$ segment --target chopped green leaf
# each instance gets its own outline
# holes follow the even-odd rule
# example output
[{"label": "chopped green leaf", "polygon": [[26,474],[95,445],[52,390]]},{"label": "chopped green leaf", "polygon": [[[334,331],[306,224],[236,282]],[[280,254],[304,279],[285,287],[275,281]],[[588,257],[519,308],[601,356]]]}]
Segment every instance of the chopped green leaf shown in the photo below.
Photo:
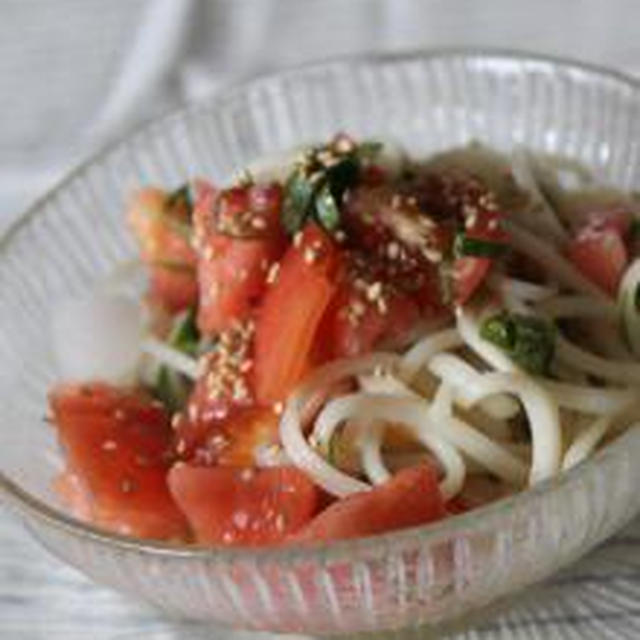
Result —
[{"label": "chopped green leaf", "polygon": [[332,231],[339,227],[340,219],[340,213],[339,208],[335,200],[328,183],[325,183],[319,191],[315,199],[315,211],[318,222],[328,231]]},{"label": "chopped green leaf", "polygon": [[155,260],[151,262],[151,266],[163,268],[174,272],[195,273],[195,267],[187,263],[169,260]]},{"label": "chopped green leaf", "polygon": [[197,354],[200,340],[200,334],[196,324],[196,314],[195,307],[191,307],[176,317],[168,342],[170,345],[179,350],[193,356]]},{"label": "chopped green leaf", "polygon": [[461,232],[456,235],[454,246],[454,253],[458,256],[469,256],[493,258],[497,257],[503,254],[507,247],[504,243],[496,242],[468,236],[467,234]]},{"label": "chopped green leaf", "polygon": [[188,183],[185,184],[173,191],[167,196],[166,207],[169,211],[179,206],[182,206],[190,214],[193,204]]},{"label": "chopped green leaf", "polygon": [[640,219],[634,217],[632,221],[631,222],[630,229],[629,231],[632,238],[636,238],[640,237]]},{"label": "chopped green leaf", "polygon": [[364,141],[358,145],[356,152],[359,159],[364,159],[369,160],[377,156],[381,152],[383,148],[383,143],[376,141]]},{"label": "chopped green leaf", "polygon": [[529,372],[538,375],[547,374],[554,351],[555,341],[555,328],[551,323],[541,318],[503,311],[485,320],[480,331],[481,337],[504,350],[514,362]]},{"label": "chopped green leaf", "polygon": [[303,227],[309,214],[314,195],[314,188],[310,180],[305,174],[304,169],[300,167],[293,172],[285,184],[285,190],[282,208],[282,222],[283,226],[288,233],[293,235]]},{"label": "chopped green leaf", "polygon": [[161,401],[168,410],[173,413],[183,408],[187,401],[190,389],[190,384],[180,374],[164,365],[159,368],[155,383],[152,389],[152,393],[157,399]]},{"label": "chopped green leaf", "polygon": [[505,312],[488,318],[483,324],[481,330],[481,336],[485,339],[505,350],[512,350],[516,339],[514,324]]}]

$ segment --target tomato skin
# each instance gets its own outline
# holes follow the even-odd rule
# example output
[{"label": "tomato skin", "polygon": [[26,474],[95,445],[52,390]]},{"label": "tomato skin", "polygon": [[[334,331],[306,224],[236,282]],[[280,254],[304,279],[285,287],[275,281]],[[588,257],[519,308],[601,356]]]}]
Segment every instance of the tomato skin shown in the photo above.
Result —
[{"label": "tomato skin", "polygon": [[[280,228],[279,217],[282,198],[282,188],[277,184],[236,187],[218,193],[205,183],[200,182],[194,213],[198,254],[197,268],[199,292],[199,306],[197,322],[202,333],[209,335],[229,328],[236,322],[246,320],[252,313],[256,303],[264,291],[268,271],[274,261],[278,259],[284,248],[284,237]],[[241,224],[250,228],[237,232],[243,237],[235,237],[232,229]]]},{"label": "tomato skin", "polygon": [[350,282],[345,282],[337,293],[323,322],[319,334],[326,347],[328,357],[352,357],[369,352],[384,344],[390,346],[403,345],[420,318],[421,314],[417,302],[409,295],[399,292],[384,293],[382,308],[370,300]]},{"label": "tomato skin", "polygon": [[149,266],[150,274],[150,298],[171,312],[177,312],[195,303],[197,299],[197,286],[195,274],[196,264],[195,253],[188,240],[171,226],[170,219],[179,219],[188,229],[188,221],[184,222],[186,212],[177,210],[171,211],[167,209],[168,192],[152,187],[143,189],[136,193],[130,202],[128,218],[139,244],[142,258]]},{"label": "tomato skin", "polygon": [[317,509],[318,493],[312,482],[301,472],[293,467],[277,467],[260,469],[227,467],[205,468],[178,463],[169,471],[168,482],[172,494],[188,519],[199,543],[214,544],[259,546],[278,543],[298,530],[311,519]]},{"label": "tomato skin", "polygon": [[421,465],[399,471],[386,483],[368,491],[351,495],[334,503],[312,520],[306,527],[290,538],[291,542],[312,542],[345,539],[374,535],[392,530],[425,524],[445,517],[446,511],[438,486],[436,472],[431,466]]},{"label": "tomato skin", "polygon": [[628,253],[622,236],[615,226],[607,226],[603,227],[589,225],[580,231],[568,245],[566,251],[568,259],[591,281],[611,296],[615,296],[621,279],[628,262]]},{"label": "tomato skin", "polygon": [[466,304],[483,283],[492,265],[492,260],[488,258],[469,256],[464,256],[454,260],[453,282],[454,286],[454,300],[457,304],[462,305]]},{"label": "tomato skin", "polygon": [[170,496],[166,483],[166,473],[170,464],[171,429],[166,411],[138,391],[123,391],[101,383],[80,385],[62,385],[53,390],[49,398],[59,439],[67,454],[68,470],[58,479],[57,486],[77,514],[111,530],[141,537],[167,539],[186,539],[188,535],[188,524]]},{"label": "tomato skin", "polygon": [[277,444],[279,419],[272,408],[250,407],[235,410],[225,418],[205,420],[198,418],[190,420],[187,413],[178,418],[174,427],[176,454],[180,459],[201,466],[211,466],[215,465],[245,467],[255,465],[258,450]]},{"label": "tomato skin", "polygon": [[255,342],[255,364],[254,375],[256,398],[260,404],[267,405],[282,400],[298,381],[311,364],[317,330],[324,314],[337,288],[336,281],[341,270],[342,259],[340,250],[335,242],[315,224],[310,223],[302,231],[298,241],[292,244],[282,259],[276,280],[266,291],[257,320]]}]

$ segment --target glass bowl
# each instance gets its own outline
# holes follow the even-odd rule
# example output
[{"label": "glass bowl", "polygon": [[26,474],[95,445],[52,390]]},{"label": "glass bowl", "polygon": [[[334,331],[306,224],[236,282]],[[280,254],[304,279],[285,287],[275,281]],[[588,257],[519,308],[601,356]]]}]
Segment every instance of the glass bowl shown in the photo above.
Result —
[{"label": "glass bowl", "polygon": [[135,252],[123,218],[124,200],[132,188],[152,182],[175,187],[189,177],[208,175],[217,181],[256,158],[329,137],[340,129],[358,136],[396,140],[414,153],[424,154],[477,139],[504,150],[521,143],[539,151],[570,155],[594,169],[597,174],[628,190],[640,182],[640,88],[637,82],[613,72],[570,62],[521,54],[456,50],[345,59],[286,71],[239,86],[152,123],[80,167],[41,200],[11,230],[0,246],[0,468],[0,493],[44,547],[98,581],[148,601],[177,616],[215,621],[249,629],[326,634],[429,628],[435,632],[481,610],[567,565],[618,529],[640,510],[640,429],[632,429],[591,460],[563,476],[516,497],[437,524],[366,539],[301,549],[245,550],[220,548],[198,549],[137,540],[99,531],[64,514],[49,485],[61,461],[52,428],[44,422],[46,392],[55,375],[48,328],[51,309],[61,297],[87,290]]}]

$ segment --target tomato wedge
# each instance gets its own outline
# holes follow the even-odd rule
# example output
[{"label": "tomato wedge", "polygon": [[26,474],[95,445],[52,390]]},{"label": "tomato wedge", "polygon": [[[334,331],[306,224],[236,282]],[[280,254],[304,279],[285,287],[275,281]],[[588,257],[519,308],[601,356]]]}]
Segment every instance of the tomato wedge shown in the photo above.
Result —
[{"label": "tomato wedge", "polygon": [[336,243],[315,224],[309,223],[283,257],[276,280],[266,291],[257,321],[255,341],[255,389],[258,403],[271,404],[284,398],[310,365],[316,334],[322,318],[337,288],[336,280],[340,272],[341,252]]},{"label": "tomato wedge", "polygon": [[391,480],[369,491],[354,494],[334,503],[314,518],[311,522],[295,535],[291,537],[291,542],[305,542],[328,541],[373,535],[393,530],[425,524],[445,517],[446,511],[438,486],[435,469],[428,465],[422,465],[399,471]]},{"label": "tomato wedge", "polygon": [[314,485],[302,472],[292,467],[279,467],[261,469],[221,467],[208,468],[191,466],[183,463],[176,463],[169,472],[168,483],[173,496],[188,518],[198,542],[231,545],[264,545],[278,543],[298,530],[311,519],[317,509],[318,493]]},{"label": "tomato wedge", "polygon": [[195,207],[194,216],[198,262],[199,307],[197,320],[200,331],[206,334],[214,334],[248,318],[265,288],[267,274],[273,262],[279,258],[284,248],[284,237],[281,232],[279,218],[283,190],[278,184],[235,187],[217,194],[210,185],[200,181]]},{"label": "tomato wedge", "polygon": [[166,484],[166,475],[170,462],[171,431],[168,416],[164,409],[139,392],[118,390],[105,384],[59,386],[50,396],[50,403],[59,438],[67,453],[68,469],[59,480],[57,485],[75,513],[111,530],[135,536],[165,539],[185,539],[188,534],[187,523],[171,497]]},{"label": "tomato wedge", "polygon": [[628,261],[628,252],[622,234],[614,225],[588,225],[577,234],[567,247],[567,255],[570,260],[586,277],[603,290],[614,297]]},{"label": "tomato wedge", "polygon": [[158,188],[146,188],[135,194],[129,206],[129,221],[137,237],[143,259],[150,267],[150,297],[154,301],[172,312],[181,310],[195,303],[197,298],[196,267],[196,256],[190,244],[190,214],[185,203],[180,201],[172,205],[170,194]]}]

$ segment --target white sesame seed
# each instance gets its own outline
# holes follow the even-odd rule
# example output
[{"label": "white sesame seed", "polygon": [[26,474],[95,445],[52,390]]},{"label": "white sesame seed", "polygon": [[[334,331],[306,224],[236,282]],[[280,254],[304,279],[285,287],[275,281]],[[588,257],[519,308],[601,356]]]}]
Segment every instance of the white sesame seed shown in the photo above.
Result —
[{"label": "white sesame seed", "polygon": [[105,440],[102,444],[101,448],[105,451],[112,451],[116,449],[117,449],[117,443],[113,440]]},{"label": "white sesame seed", "polygon": [[233,514],[232,519],[233,523],[236,527],[238,529],[242,530],[246,528],[249,522],[249,518],[248,514],[244,511],[238,511]]},{"label": "white sesame seed", "polygon": [[280,262],[274,262],[269,269],[267,274],[266,281],[269,284],[273,284],[277,279],[280,267]]},{"label": "white sesame seed", "polygon": [[253,469],[250,468],[246,468],[241,471],[240,476],[241,481],[246,482],[248,482],[252,480],[255,475],[255,473]]}]

